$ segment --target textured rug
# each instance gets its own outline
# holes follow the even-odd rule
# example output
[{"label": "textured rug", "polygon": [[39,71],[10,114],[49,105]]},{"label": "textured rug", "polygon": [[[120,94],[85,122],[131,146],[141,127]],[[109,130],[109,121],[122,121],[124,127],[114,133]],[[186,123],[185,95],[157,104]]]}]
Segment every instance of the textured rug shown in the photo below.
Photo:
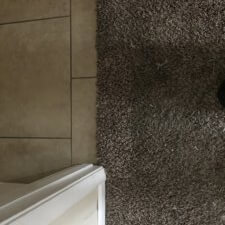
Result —
[{"label": "textured rug", "polygon": [[98,162],[106,168],[108,178],[107,183],[107,225],[216,225],[225,224],[225,111],[220,104],[216,96],[219,85],[225,78],[225,1],[220,0],[97,0],[98,27],[97,36],[98,62],[97,134]]}]

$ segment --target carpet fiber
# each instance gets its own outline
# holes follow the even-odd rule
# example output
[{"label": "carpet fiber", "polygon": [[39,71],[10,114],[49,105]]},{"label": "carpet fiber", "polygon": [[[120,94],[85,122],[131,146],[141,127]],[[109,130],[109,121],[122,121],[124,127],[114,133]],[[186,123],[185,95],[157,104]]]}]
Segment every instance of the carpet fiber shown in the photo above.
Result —
[{"label": "carpet fiber", "polygon": [[221,83],[225,78],[225,1],[219,0],[97,0],[97,17],[98,21],[97,42],[98,55],[97,142],[99,163],[106,168],[108,178],[107,183],[107,225],[216,225],[225,224],[225,111],[217,99],[217,92]]}]

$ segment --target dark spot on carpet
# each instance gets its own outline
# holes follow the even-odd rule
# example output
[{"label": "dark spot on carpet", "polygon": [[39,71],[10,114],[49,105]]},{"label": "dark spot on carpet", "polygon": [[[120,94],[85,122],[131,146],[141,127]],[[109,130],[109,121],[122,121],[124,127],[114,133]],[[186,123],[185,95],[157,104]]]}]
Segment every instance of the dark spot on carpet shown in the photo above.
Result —
[{"label": "dark spot on carpet", "polygon": [[220,86],[218,92],[218,97],[219,101],[224,108],[225,106],[225,81],[223,81],[223,82]]}]

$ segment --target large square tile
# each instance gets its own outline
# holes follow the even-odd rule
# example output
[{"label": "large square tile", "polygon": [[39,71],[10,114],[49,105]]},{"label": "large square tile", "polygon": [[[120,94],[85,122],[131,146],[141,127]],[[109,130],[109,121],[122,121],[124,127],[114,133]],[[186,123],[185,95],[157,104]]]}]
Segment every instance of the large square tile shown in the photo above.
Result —
[{"label": "large square tile", "polygon": [[72,110],[73,108],[72,117],[72,134],[73,132],[72,139],[72,158],[73,164],[90,163],[94,163],[96,160],[96,79],[75,79],[73,82]]},{"label": "large square tile", "polygon": [[45,21],[30,22],[18,24],[4,25],[0,27],[0,66],[1,70],[0,81],[0,136],[5,137],[62,137],[70,137],[70,71],[69,18],[55,19]]},{"label": "large square tile", "polygon": [[0,24],[3,23],[7,23],[20,21],[37,19],[53,17],[62,16],[66,16],[70,14],[70,0],[12,0],[1,0],[0,15]]},{"label": "large square tile", "polygon": [[71,150],[70,146],[71,142],[70,140],[54,139],[0,139],[0,181],[14,181],[27,180],[31,179],[35,177],[41,176],[52,171],[55,171],[70,166],[71,160]]},{"label": "large square tile", "polygon": [[72,52],[73,66],[73,77],[85,77],[96,76],[96,63],[97,61],[95,44],[96,38],[96,0],[72,0],[72,48],[73,54]]}]

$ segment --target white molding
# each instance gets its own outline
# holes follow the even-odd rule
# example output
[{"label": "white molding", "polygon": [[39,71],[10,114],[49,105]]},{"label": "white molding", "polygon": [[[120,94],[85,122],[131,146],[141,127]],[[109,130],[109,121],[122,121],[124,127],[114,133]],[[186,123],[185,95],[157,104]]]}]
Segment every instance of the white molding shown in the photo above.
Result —
[{"label": "white molding", "polygon": [[19,188],[14,191],[19,192],[14,196],[9,196],[1,201],[0,210],[0,221],[2,221],[2,215],[1,211],[5,208],[18,202],[23,199],[27,199],[35,193],[41,192],[43,190],[51,190],[51,187],[56,187],[57,183],[62,183],[63,180],[68,180],[69,176],[72,179],[76,179],[76,176],[88,170],[93,168],[92,164],[89,165],[81,165],[73,167],[66,169],[54,174],[47,177],[34,182],[30,184],[23,184],[23,188]]},{"label": "white molding", "polygon": [[98,225],[105,225],[105,183],[102,183],[102,184],[98,186]]},{"label": "white molding", "polygon": [[[98,220],[103,222],[104,208],[104,183],[106,178],[105,173],[103,168],[91,165],[87,165],[79,167],[73,167],[36,182],[30,184],[29,188],[30,192],[1,207],[0,208],[0,220],[3,220],[0,225],[16,225],[20,224],[27,225],[47,225],[53,221],[65,212],[71,207],[92,191],[98,188],[100,194],[101,194],[99,206],[101,209],[99,215],[102,218]],[[104,223],[100,224],[104,225]]]}]

